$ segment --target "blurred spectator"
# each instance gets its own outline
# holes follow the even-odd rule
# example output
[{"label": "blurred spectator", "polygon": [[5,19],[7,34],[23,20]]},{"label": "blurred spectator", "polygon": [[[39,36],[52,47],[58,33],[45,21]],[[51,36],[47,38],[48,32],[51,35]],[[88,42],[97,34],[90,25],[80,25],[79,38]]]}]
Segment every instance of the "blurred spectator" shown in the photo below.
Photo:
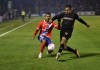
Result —
[{"label": "blurred spectator", "polygon": [[0,24],[3,20],[3,17],[0,13]]},{"label": "blurred spectator", "polygon": [[0,24],[3,20],[3,12],[0,12]]},{"label": "blurred spectator", "polygon": [[[61,10],[63,10],[65,5],[68,5],[66,4],[71,5],[72,5],[76,12],[81,11],[95,11],[97,15],[100,15],[100,11],[99,13],[100,9],[100,0],[12,0],[13,2],[13,8],[17,9],[18,10],[18,14],[19,16],[22,8],[23,7],[26,11],[24,12],[28,13],[29,11],[26,9],[32,8],[30,10],[32,15],[33,14],[40,14],[41,15],[46,12],[57,13]],[[2,0],[4,1],[6,0]],[[5,7],[5,4],[4,5]],[[6,11],[6,8],[5,9]]]},{"label": "blurred spectator", "polygon": [[25,19],[25,11],[23,10],[21,12],[22,20],[24,23]]},{"label": "blurred spectator", "polygon": [[28,14],[29,18],[30,20],[31,18],[31,12],[30,10]]},{"label": "blurred spectator", "polygon": [[11,11],[9,11],[8,14],[8,18],[9,20],[13,17],[10,15],[12,15]]}]

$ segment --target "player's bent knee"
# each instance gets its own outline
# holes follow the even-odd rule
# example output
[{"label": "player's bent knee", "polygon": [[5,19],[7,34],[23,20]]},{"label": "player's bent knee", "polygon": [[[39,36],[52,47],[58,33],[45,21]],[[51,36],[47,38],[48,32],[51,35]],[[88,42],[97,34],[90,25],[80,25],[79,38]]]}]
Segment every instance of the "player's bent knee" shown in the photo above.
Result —
[{"label": "player's bent knee", "polygon": [[45,39],[44,41],[43,39],[42,43],[46,43]]},{"label": "player's bent knee", "polygon": [[66,42],[66,38],[62,37],[62,39],[61,44],[65,44]]}]

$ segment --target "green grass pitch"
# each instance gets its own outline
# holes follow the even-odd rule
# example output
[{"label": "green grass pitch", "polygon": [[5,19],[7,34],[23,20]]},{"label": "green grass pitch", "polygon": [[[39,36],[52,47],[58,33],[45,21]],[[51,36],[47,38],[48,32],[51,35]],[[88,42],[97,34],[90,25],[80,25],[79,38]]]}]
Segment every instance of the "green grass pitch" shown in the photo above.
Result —
[{"label": "green grass pitch", "polygon": [[40,50],[40,43],[37,39],[37,35],[33,41],[32,38],[33,32],[35,29],[40,20],[44,19],[40,17],[33,18],[30,20],[28,19],[24,22],[23,23],[20,19],[18,20],[14,20],[8,21],[1,23],[0,24],[0,35],[15,28],[24,24],[30,21],[33,21],[24,26],[3,36],[1,37],[0,38],[0,70],[100,70],[100,16],[80,16],[92,27],[88,28],[76,20],[74,29],[73,34],[68,43],[69,46],[75,49],[77,48],[79,51],[81,56],[80,58],[76,58],[75,55],[69,52],[64,51],[62,52],[62,56],[57,61],[55,58],[56,55],[59,47],[59,30],[53,29],[53,35],[52,40],[56,46],[56,50],[50,55],[47,55],[47,49],[45,48],[42,59],[38,59],[38,55]]}]

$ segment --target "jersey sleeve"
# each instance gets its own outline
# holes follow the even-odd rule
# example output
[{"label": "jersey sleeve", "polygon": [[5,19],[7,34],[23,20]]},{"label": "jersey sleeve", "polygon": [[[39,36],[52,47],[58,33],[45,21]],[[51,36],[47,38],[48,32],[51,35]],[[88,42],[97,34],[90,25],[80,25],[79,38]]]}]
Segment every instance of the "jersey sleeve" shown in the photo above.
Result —
[{"label": "jersey sleeve", "polygon": [[38,25],[36,29],[40,29],[42,25],[43,21],[41,21]]},{"label": "jersey sleeve", "polygon": [[75,15],[77,20],[83,24],[87,26],[87,23],[76,14],[77,15]]},{"label": "jersey sleeve", "polygon": [[81,18],[77,15],[79,14],[75,14],[75,19],[80,20]]},{"label": "jersey sleeve", "polygon": [[53,22],[54,20],[63,18],[63,14],[65,13],[60,13],[62,14],[55,15],[52,19]]},{"label": "jersey sleeve", "polygon": [[36,35],[41,27],[42,26],[42,22],[44,21],[41,21],[36,28],[35,32],[34,30],[34,35]]},{"label": "jersey sleeve", "polygon": [[52,26],[57,29],[59,30],[60,29],[56,23],[54,22],[52,22]]}]

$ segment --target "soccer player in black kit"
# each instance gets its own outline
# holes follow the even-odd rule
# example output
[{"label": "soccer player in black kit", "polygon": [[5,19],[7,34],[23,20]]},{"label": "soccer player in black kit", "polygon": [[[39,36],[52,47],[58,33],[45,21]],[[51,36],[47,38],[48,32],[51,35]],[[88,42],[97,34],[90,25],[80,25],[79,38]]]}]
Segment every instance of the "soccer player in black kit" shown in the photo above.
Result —
[{"label": "soccer player in black kit", "polygon": [[[62,50],[64,50],[72,52],[78,57],[80,57],[79,53],[78,53],[77,49],[73,49],[67,45],[67,43],[72,34],[74,26],[75,19],[76,19],[80,22],[88,27],[90,27],[88,24],[75,13],[74,13],[72,8],[71,5],[67,5],[66,7],[65,5],[65,11],[62,13],[58,15],[55,15],[50,22],[51,22],[57,19],[60,20],[61,18],[62,22],[61,25],[62,23],[60,30],[60,46],[58,52],[56,56],[56,60],[57,59],[61,56]],[[59,20],[59,22],[60,22],[60,21]]]}]

